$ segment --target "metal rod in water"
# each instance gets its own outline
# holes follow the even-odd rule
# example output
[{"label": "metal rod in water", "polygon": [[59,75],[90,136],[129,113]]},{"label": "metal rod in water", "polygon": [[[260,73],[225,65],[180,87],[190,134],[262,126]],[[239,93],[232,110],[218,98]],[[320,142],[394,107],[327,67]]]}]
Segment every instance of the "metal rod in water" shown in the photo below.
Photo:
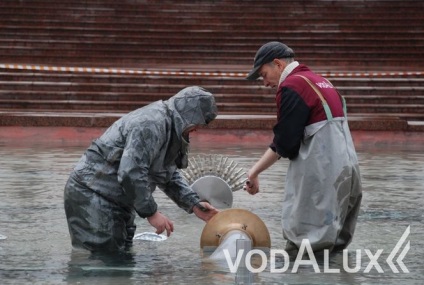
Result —
[{"label": "metal rod in water", "polygon": [[236,242],[236,252],[239,253],[241,249],[242,250],[243,250],[241,261],[237,270],[235,280],[235,284],[252,284],[252,272],[249,271],[246,266],[246,256],[248,252],[252,249],[252,241],[249,239],[237,239]]}]

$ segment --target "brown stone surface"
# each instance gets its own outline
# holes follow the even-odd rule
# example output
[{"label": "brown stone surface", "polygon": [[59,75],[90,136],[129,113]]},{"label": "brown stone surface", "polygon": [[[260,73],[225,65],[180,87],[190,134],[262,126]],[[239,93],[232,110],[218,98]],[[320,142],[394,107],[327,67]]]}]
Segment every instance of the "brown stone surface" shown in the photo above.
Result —
[{"label": "brown stone surface", "polygon": [[[296,59],[328,77],[346,99],[348,105],[349,123],[352,130],[383,131],[424,131],[424,90],[423,57],[424,14],[415,12],[424,9],[424,1],[390,1],[390,6],[386,0],[361,1],[298,1],[280,0],[239,2],[233,0],[204,2],[193,5],[193,1],[183,0],[168,2],[150,0],[117,2],[110,0],[88,1],[77,0],[61,1],[38,0],[34,1],[0,1],[0,64],[24,65],[23,69],[16,67],[0,68],[0,126],[32,126],[107,127],[121,115],[157,100],[165,100],[186,86],[199,85],[215,94],[221,116],[209,127],[216,129],[235,129],[258,130],[272,128],[276,109],[274,90],[262,86],[261,82],[246,81],[244,77],[250,68],[257,48],[270,39],[280,39],[296,50]],[[120,68],[133,71],[155,71],[155,74],[121,74],[115,70]],[[75,67],[88,67],[90,71],[75,71]],[[41,65],[47,69],[26,68]],[[110,71],[92,71],[104,67]],[[270,17],[279,18],[277,22],[269,21]]]},{"label": "brown stone surface", "polygon": [[[44,127],[56,127],[60,126],[67,127],[107,127],[122,116],[122,114],[95,113],[42,113],[44,112],[37,113],[15,112],[17,113],[0,112],[0,126],[21,126]],[[276,120],[275,116],[269,115],[218,115],[217,119],[210,124],[209,128],[214,129],[236,129],[271,130],[274,125]],[[349,125],[351,130],[386,131],[424,131],[424,125],[408,125],[407,121],[394,118],[353,117],[349,117]]]},{"label": "brown stone surface", "polygon": [[[91,141],[99,136],[107,129],[103,127],[34,127],[12,126],[0,126],[0,146],[24,146],[47,145],[51,144],[55,145],[72,146],[87,146]],[[240,145],[247,145],[265,150],[272,140],[272,130],[250,129],[201,129],[191,135],[190,141],[193,146],[200,145],[213,147],[225,145],[229,147],[236,147]],[[390,149],[407,150],[417,150],[424,151],[424,132],[384,131],[369,131],[353,130],[352,134],[355,146],[359,150],[367,150],[371,149],[378,150]]]}]

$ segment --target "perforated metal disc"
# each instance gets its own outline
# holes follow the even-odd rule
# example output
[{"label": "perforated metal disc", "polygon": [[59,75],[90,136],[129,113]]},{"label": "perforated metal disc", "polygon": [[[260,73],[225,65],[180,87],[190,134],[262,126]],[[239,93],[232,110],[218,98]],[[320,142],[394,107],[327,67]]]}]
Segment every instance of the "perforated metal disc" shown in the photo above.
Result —
[{"label": "perforated metal disc", "polygon": [[153,232],[142,232],[144,233],[137,234],[132,238],[136,240],[153,241],[163,241],[167,239],[167,236],[161,234],[157,234]]},{"label": "perforated metal disc", "polygon": [[195,181],[191,186],[194,191],[197,192],[200,198],[209,202],[213,206],[218,209],[232,208],[233,198],[233,194],[230,187],[222,178],[215,176],[203,176]]}]

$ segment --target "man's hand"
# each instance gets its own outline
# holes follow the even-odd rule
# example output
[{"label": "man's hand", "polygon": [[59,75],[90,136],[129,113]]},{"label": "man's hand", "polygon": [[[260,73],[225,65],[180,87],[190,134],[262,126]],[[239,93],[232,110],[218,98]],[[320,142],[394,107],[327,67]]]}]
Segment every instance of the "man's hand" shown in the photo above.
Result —
[{"label": "man's hand", "polygon": [[206,222],[210,220],[213,216],[219,212],[219,211],[207,202],[200,202],[193,207],[193,211],[196,216]]},{"label": "man's hand", "polygon": [[147,218],[148,222],[154,227],[156,228],[156,234],[160,234],[164,232],[166,229],[167,236],[169,237],[173,231],[174,230],[172,221],[158,211],[155,214]]},{"label": "man's hand", "polygon": [[248,182],[244,187],[244,188],[249,194],[254,195],[258,193],[260,188],[259,185],[259,179],[258,177],[260,173],[267,169],[277,161],[280,157],[279,155],[270,148],[268,148],[263,155],[248,172],[247,175]]},{"label": "man's hand", "polygon": [[249,194],[254,195],[258,193],[259,191],[259,181],[258,176],[257,176],[250,174],[250,170],[248,173],[248,182],[247,180],[245,187],[244,185],[244,190],[246,190]]}]

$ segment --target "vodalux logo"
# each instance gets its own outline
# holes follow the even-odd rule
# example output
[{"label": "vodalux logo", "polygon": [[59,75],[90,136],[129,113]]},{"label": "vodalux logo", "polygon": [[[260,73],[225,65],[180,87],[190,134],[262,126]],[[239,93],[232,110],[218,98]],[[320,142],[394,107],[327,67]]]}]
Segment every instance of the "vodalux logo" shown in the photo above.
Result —
[{"label": "vodalux logo", "polygon": [[[223,252],[225,256],[227,264],[231,273],[237,273],[243,256],[245,256],[244,261],[245,268],[252,273],[260,273],[266,269],[268,262],[267,254],[263,251],[259,249],[254,249],[249,251],[244,255],[244,249],[238,250],[234,263],[228,249],[224,249]],[[297,273],[298,269],[300,265],[312,266],[315,273],[340,273],[340,269],[336,268],[330,268],[329,263],[329,250],[324,250],[323,255],[323,270],[321,271],[316,259],[309,240],[303,239],[290,273]],[[403,261],[410,248],[410,240],[407,241],[411,229],[409,225],[385,261],[389,266],[393,273],[400,273],[398,267],[405,273],[410,273]],[[290,258],[286,250],[270,249],[270,273],[283,273],[289,270],[290,266]],[[384,250],[379,248],[374,255],[370,249],[363,249],[369,262],[363,272],[368,273],[374,268],[380,273],[385,273],[379,262],[379,259]],[[349,252],[346,248],[343,252],[343,270],[348,273],[356,273],[360,271],[363,257],[361,249],[355,250],[356,256],[356,265],[352,268],[349,264]],[[251,257],[256,254],[261,257],[262,263],[258,268],[251,265]],[[284,265],[280,268],[276,268],[276,257],[279,255],[284,258]],[[397,255],[406,241],[406,244],[398,256]],[[310,259],[302,259],[307,256]],[[398,266],[395,265],[394,259]]]},{"label": "vodalux logo", "polygon": [[[399,271],[393,262],[394,257],[395,257],[408,237],[410,233],[410,227],[409,225],[395,246],[386,260],[387,263],[390,267],[394,273],[399,273]],[[405,247],[404,248],[396,260],[397,263],[404,273],[409,273],[409,271],[403,262],[403,260],[410,248],[410,241],[408,240]]]}]

